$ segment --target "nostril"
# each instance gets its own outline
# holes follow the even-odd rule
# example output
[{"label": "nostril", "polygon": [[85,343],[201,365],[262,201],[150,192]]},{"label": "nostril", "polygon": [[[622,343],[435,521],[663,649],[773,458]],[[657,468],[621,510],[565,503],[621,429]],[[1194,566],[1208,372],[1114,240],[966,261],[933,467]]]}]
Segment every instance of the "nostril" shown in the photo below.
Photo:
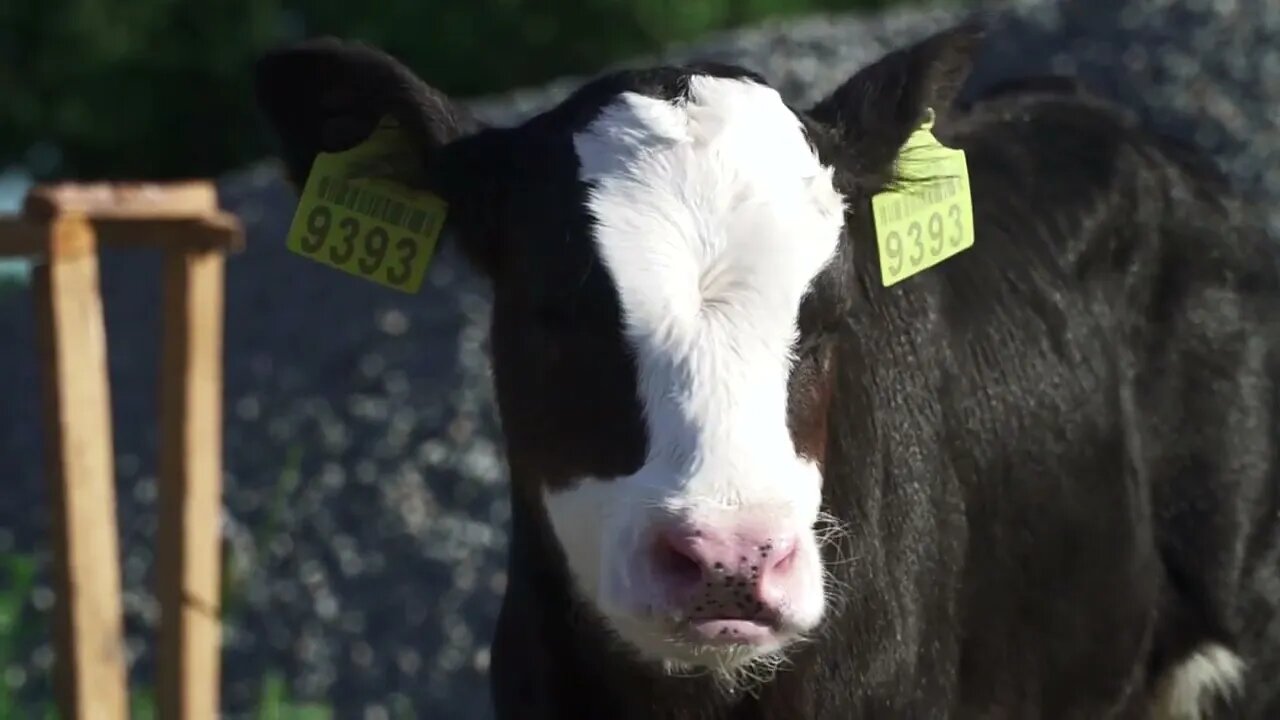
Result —
[{"label": "nostril", "polygon": [[674,585],[687,587],[701,582],[703,578],[703,568],[701,563],[687,550],[667,536],[661,536],[656,541],[654,551],[654,558],[655,566],[659,573],[668,578]]},{"label": "nostril", "polygon": [[768,573],[786,573],[791,569],[795,562],[799,548],[793,543],[784,553],[779,553],[768,566]]},{"label": "nostril", "polygon": [[787,597],[796,582],[794,578],[803,560],[798,551],[798,538],[738,531],[729,533],[718,529],[677,527],[660,529],[650,537],[652,542],[648,547],[651,577],[656,584],[655,590],[673,613],[687,618],[754,619],[771,617],[787,604]]}]

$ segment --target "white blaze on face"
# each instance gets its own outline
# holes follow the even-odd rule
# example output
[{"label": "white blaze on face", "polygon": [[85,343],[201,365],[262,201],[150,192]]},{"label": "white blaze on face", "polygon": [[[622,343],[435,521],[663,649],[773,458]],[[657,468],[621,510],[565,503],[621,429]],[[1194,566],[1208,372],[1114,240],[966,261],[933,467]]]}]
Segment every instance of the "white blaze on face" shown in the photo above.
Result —
[{"label": "white blaze on face", "polygon": [[549,515],[580,591],[611,619],[623,638],[650,655],[669,658],[676,652],[646,616],[662,609],[648,579],[644,539],[652,523],[674,517],[723,529],[757,521],[801,537],[798,572],[807,573],[802,591],[790,600],[790,619],[803,626],[818,622],[823,609],[822,572],[812,529],[820,507],[821,479],[816,465],[797,456],[787,425],[787,389],[800,300],[836,250],[843,223],[843,199],[803,135],[801,123],[773,89],[750,81],[697,76],[690,80],[689,98],[674,102],[631,93],[622,95],[574,140],[593,218],[596,247],[619,292],[626,335],[637,357],[639,391],[649,435],[647,462],[634,476],[588,479],[545,496]]}]

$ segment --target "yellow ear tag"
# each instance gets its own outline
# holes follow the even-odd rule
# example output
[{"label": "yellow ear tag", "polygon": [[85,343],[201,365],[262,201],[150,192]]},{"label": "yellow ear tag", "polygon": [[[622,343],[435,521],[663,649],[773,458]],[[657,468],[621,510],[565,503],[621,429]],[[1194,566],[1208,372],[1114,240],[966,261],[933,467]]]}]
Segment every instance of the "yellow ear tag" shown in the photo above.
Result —
[{"label": "yellow ear tag", "polygon": [[871,198],[883,285],[887,287],[937,264],[972,246],[974,242],[973,210],[966,159],[963,151],[943,146],[931,132],[936,114],[930,108],[926,122],[911,135],[900,152],[898,170],[904,189],[881,192]]},{"label": "yellow ear tag", "polygon": [[317,154],[286,238],[287,248],[307,258],[397,290],[413,294],[418,291],[442,230],[448,205],[439,197],[380,178],[360,176],[383,159],[409,152],[412,145],[393,118],[384,118],[366,141],[344,152]]}]

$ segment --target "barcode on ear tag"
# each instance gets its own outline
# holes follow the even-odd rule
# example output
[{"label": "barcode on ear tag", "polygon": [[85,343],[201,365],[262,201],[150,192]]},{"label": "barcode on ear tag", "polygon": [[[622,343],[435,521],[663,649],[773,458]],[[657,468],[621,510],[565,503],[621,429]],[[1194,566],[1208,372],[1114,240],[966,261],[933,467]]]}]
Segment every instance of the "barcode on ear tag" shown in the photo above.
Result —
[{"label": "barcode on ear tag", "polygon": [[389,153],[412,152],[412,148],[392,121],[384,120],[366,141],[345,152],[317,154],[301,196],[286,239],[287,248],[302,256],[393,289],[415,294],[420,288],[444,224],[448,206],[441,198],[426,192],[412,190],[389,180],[356,176],[366,161]]},{"label": "barcode on ear tag", "polygon": [[898,174],[903,182],[903,189],[883,192],[871,198],[883,285],[887,287],[938,264],[972,246],[975,240],[972,199],[965,155],[962,150],[949,148],[941,144],[932,133],[932,111],[929,120],[912,134],[900,152]]}]

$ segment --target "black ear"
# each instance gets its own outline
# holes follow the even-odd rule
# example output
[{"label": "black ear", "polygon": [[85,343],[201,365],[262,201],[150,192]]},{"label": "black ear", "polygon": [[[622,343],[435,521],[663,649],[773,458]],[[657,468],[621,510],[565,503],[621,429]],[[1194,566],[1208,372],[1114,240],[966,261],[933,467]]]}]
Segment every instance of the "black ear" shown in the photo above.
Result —
[{"label": "black ear", "polygon": [[928,109],[934,109],[939,122],[943,120],[970,74],[976,52],[984,33],[984,25],[977,18],[925,38],[915,44],[888,54],[856,73],[807,112],[811,118],[836,133],[863,173],[874,174],[890,168],[903,143],[926,118]]},{"label": "black ear", "polygon": [[488,273],[498,250],[491,221],[494,178],[500,177],[502,131],[487,128],[443,93],[423,82],[407,67],[383,51],[361,44],[323,37],[272,51],[261,57],[254,67],[256,100],[280,146],[291,182],[300,189],[305,183],[318,152],[338,152],[352,148],[368,138],[384,116],[395,118],[413,146],[406,151],[371,159],[359,170],[362,177],[378,177],[439,195],[450,205],[444,230],[478,268]]},{"label": "black ear", "polygon": [[[349,149],[367,138],[383,115],[395,117],[417,144],[418,162],[401,163],[396,172],[407,175],[430,165],[434,155],[450,143],[481,130],[478,121],[444,94],[421,81],[413,72],[385,52],[365,45],[323,36],[269,52],[260,58],[254,67],[256,100],[279,143],[292,183],[303,185],[317,152],[334,152]],[[419,178],[399,177],[408,182]]]}]

